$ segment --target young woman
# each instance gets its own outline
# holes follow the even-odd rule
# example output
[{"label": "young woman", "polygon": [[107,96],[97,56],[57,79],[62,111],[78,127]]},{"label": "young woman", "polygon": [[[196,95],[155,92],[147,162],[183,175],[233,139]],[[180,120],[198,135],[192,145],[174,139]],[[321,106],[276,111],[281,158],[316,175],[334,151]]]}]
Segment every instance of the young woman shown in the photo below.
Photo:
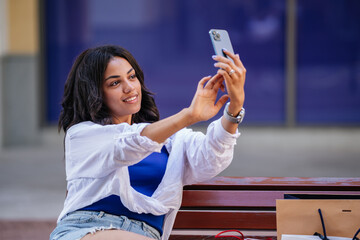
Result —
[{"label": "young woman", "polygon": [[[168,239],[178,210],[180,206],[183,186],[212,178],[226,168],[233,158],[233,148],[239,135],[237,128],[243,117],[245,69],[238,56],[226,51],[225,52],[233,61],[220,56],[214,56],[215,66],[218,70],[216,75],[205,77],[200,80],[194,97],[189,107],[172,116],[161,120],[151,92],[145,87],[143,72],[131,54],[123,48],[116,46],[102,46],[86,50],[77,57],[66,82],[58,128],[65,130],[65,154],[67,187],[68,193],[57,226],[50,236],[50,240],[101,239]],[[209,125],[206,135],[199,132],[194,132],[186,127],[198,122],[207,120],[215,116],[230,98],[222,117]],[[225,90],[225,84],[227,92],[216,102],[218,90]]]}]

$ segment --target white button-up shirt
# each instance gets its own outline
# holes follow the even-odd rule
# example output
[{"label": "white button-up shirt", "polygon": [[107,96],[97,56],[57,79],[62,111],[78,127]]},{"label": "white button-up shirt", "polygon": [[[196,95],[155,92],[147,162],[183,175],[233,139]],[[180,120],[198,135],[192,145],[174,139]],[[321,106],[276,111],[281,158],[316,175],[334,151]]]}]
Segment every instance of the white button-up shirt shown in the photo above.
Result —
[{"label": "white button-up shirt", "polygon": [[[65,142],[66,176],[68,193],[63,210],[58,218],[58,222],[68,213],[82,208],[113,194],[120,196],[122,202],[129,210],[139,213],[150,213],[156,215],[162,215],[166,214],[165,219],[162,239],[168,239],[178,210],[181,204],[183,186],[207,180],[217,175],[229,165],[233,157],[233,148],[240,133],[230,134],[222,127],[221,120],[219,119],[209,125],[206,135],[200,132],[196,132],[186,128],[179,131],[161,144],[139,134],[147,124],[143,123],[130,125],[126,123],[103,126],[92,122],[82,122],[71,127],[66,133]],[[153,152],[160,152],[164,144],[169,154],[166,170],[161,182],[151,197],[142,194],[131,188],[128,168],[129,166],[137,163]]]}]

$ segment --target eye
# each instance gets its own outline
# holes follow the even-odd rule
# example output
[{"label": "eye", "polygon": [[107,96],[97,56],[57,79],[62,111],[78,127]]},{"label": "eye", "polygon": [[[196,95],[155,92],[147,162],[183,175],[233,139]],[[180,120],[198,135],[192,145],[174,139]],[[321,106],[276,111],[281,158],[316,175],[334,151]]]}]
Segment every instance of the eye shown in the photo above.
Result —
[{"label": "eye", "polygon": [[111,82],[110,86],[115,86],[119,84],[121,82],[117,80],[112,82]]},{"label": "eye", "polygon": [[135,73],[130,75],[130,79],[136,79],[137,77]]}]

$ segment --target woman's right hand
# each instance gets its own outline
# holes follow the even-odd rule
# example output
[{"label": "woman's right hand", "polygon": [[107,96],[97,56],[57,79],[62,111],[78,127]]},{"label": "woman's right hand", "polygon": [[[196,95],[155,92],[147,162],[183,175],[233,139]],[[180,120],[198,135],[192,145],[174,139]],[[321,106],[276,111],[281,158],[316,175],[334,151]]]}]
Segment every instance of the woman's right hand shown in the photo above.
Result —
[{"label": "woman's right hand", "polygon": [[224,92],[224,79],[221,74],[217,74],[212,77],[210,76],[202,78],[198,83],[197,90],[195,94],[191,104],[189,108],[188,108],[190,115],[189,115],[193,122],[196,123],[201,121],[205,121],[215,116],[226,102],[229,98],[227,94],[221,96],[219,100],[216,103],[217,94],[220,89]]}]

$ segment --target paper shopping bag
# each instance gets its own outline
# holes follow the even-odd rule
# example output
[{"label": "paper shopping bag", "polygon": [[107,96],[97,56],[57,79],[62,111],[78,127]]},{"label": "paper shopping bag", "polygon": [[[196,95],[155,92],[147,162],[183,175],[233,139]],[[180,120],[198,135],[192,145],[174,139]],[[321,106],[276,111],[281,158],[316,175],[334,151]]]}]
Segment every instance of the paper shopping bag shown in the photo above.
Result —
[{"label": "paper shopping bag", "polygon": [[281,239],[282,234],[301,235],[313,235],[315,232],[322,233],[323,231],[318,209],[321,209],[326,229],[327,236],[334,236],[352,238],[357,230],[360,228],[360,200],[302,200],[292,199],[290,200],[277,200],[276,203],[277,229],[277,235],[279,240]]},{"label": "paper shopping bag", "polygon": [[[283,234],[281,239],[278,240],[321,240],[318,236],[302,235],[291,235]],[[354,240],[351,238],[339,237],[329,236],[328,238],[331,240]]]}]

